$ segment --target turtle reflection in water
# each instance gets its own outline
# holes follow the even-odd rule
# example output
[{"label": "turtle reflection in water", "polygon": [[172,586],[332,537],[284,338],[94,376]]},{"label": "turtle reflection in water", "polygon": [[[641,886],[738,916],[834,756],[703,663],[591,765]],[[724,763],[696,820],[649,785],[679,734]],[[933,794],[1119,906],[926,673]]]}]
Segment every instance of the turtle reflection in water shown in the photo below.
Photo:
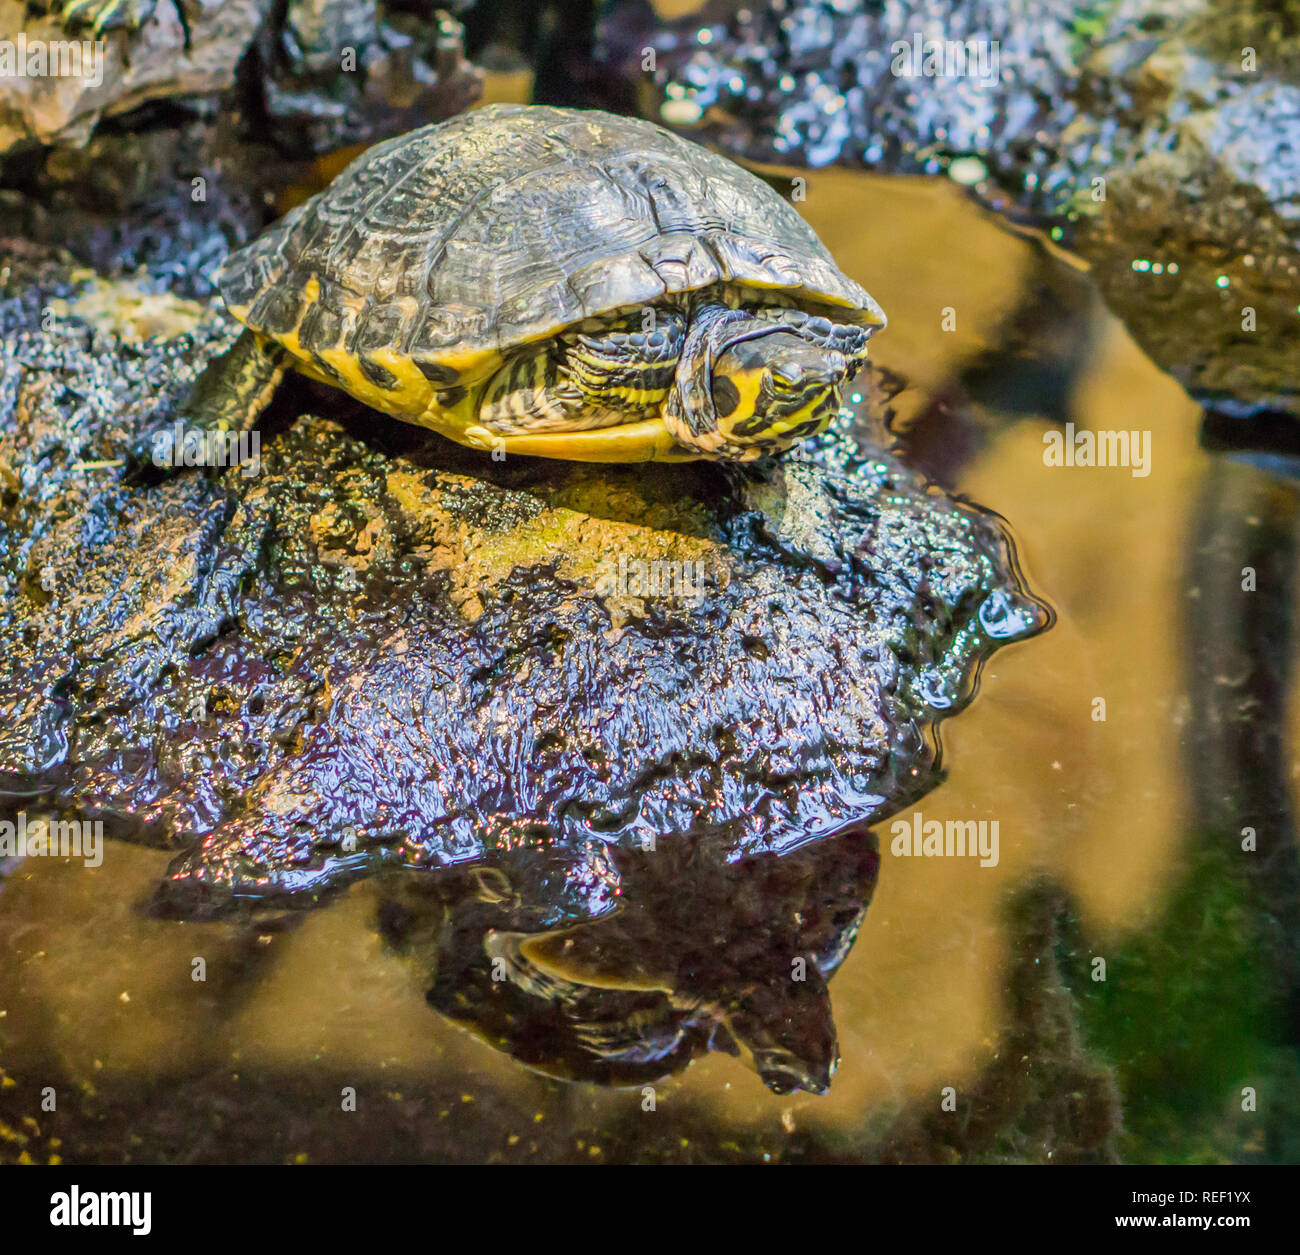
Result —
[{"label": "turtle reflection in water", "polygon": [[380,916],[385,935],[433,974],[427,1001],[444,1015],[530,1067],[563,1079],[622,1085],[646,1084],[684,1070],[694,1058],[713,1049],[744,1056],[774,1092],[827,1092],[839,1056],[827,982],[849,953],[874,888],[879,860],[874,835],[859,828],[782,856],[759,855],[730,864],[711,856],[705,843],[666,844],[656,851],[612,851],[626,896],[621,909],[611,911],[600,894],[592,894],[593,920],[549,931],[542,922],[557,904],[524,898],[501,872],[481,869],[436,880],[408,878],[382,904]]},{"label": "turtle reflection in water", "polygon": [[775,191],[739,166],[649,122],[592,111],[496,104],[383,143],[364,154],[332,184],[227,260],[219,285],[227,308],[247,327],[231,349],[200,377],[183,418],[189,427],[210,432],[241,431],[254,421],[290,367],[351,394],[373,408],[480,450],[600,462],[753,460],[821,432],[839,409],[842,385],[865,364],[868,336],[886,323],[878,304],[840,270],[810,227]]}]

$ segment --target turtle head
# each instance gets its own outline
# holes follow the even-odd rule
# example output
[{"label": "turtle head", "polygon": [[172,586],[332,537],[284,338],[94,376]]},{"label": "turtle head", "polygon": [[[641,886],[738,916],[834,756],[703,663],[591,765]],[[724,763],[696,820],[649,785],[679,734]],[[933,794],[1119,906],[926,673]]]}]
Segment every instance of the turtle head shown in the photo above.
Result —
[{"label": "turtle head", "polygon": [[840,390],[848,374],[848,361],[838,351],[810,344],[793,333],[777,331],[761,337],[736,341],[718,356],[712,374],[712,394],[719,435],[737,446],[759,446],[762,452],[775,452],[822,430],[839,406]]},{"label": "turtle head", "polygon": [[677,373],[677,387],[664,410],[665,421],[676,440],[685,447],[710,458],[746,461],[781,451],[823,429],[839,408],[841,387],[856,368],[847,355],[829,343],[818,343],[775,320],[714,306],[698,315],[683,350]]},{"label": "turtle head", "polygon": [[826,1093],[839,1061],[837,1038],[826,981],[812,956],[804,956],[805,968],[801,979],[793,980],[785,960],[765,955],[771,970],[754,973],[751,983],[720,991],[716,1015],[737,1045],[749,1054],[751,1063],[769,1089],[784,1095],[799,1090],[820,1094]]}]

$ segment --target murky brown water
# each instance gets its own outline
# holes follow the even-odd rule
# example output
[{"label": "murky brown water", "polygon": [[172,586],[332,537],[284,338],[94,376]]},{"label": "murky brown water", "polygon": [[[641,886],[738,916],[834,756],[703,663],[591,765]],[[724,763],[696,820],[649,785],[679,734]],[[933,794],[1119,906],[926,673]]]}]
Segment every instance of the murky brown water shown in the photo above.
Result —
[{"label": "murky brown water", "polygon": [[[8,1075],[59,1088],[58,1113],[0,1132],[42,1159],[577,1160],[1283,1158],[1294,1154],[1295,1053],[1270,1047],[1272,1007],[1292,975],[1277,923],[1294,910],[1294,850],[1287,856],[1289,767],[1252,756],[1286,703],[1295,497],[1290,487],[1242,464],[1218,463],[1198,448],[1198,408],[1139,353],[1069,262],[979,212],[951,185],[815,171],[802,207],[845,270],[867,286],[891,317],[872,357],[911,382],[897,404],[905,449],[943,481],[1010,520],[1029,585],[1060,614],[1052,632],[994,656],[971,709],[942,728],[948,780],[921,804],[925,818],[997,821],[999,863],[893,857],[885,824],[878,887],[853,950],[830,984],[842,1060],[827,1097],[773,1095],[737,1060],[713,1053],[645,1094],[545,1079],[440,1017],[424,1003],[425,974],[380,939],[373,884],[275,934],[151,919],[141,911],[170,856],[116,845],[100,870],[29,860],[3,882],[0,921],[0,1058]],[[1043,465],[1047,421],[1151,433],[1151,472]],[[1254,563],[1276,580],[1255,602],[1241,602],[1240,568]],[[1267,876],[1240,853],[1236,832],[1257,825]],[[975,1098],[959,1115],[943,1111],[944,1087]],[[1242,1086],[1257,1088],[1258,1110],[1241,1112]],[[357,1112],[340,1110],[342,1087],[357,1088]],[[207,959],[207,982],[190,979],[194,955]],[[1094,959],[1107,959],[1106,982],[1091,980]]]}]

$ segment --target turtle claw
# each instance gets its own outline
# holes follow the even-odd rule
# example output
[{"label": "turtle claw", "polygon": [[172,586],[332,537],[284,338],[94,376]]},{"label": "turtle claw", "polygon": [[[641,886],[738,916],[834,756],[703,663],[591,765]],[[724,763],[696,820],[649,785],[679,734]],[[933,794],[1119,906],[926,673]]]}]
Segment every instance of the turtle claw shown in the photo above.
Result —
[{"label": "turtle claw", "polygon": [[233,467],[243,479],[255,476],[260,470],[260,434],[216,429],[206,431],[192,428],[178,442],[172,429],[164,427],[144,433],[128,449],[125,455],[128,480],[135,483],[157,482],[187,470],[218,479]]},{"label": "turtle claw", "polygon": [[[175,475],[187,467],[183,446],[177,451],[174,427],[160,426],[141,433],[129,444],[124,454],[127,481],[136,484],[156,483]],[[196,460],[191,464],[202,473],[211,472],[211,465],[201,460]]]},{"label": "turtle claw", "polygon": [[129,482],[140,483],[154,480],[171,470],[169,463],[161,462],[155,459],[156,441],[160,436],[160,431],[147,431],[133,440],[124,453],[126,476]]},{"label": "turtle claw", "polygon": [[725,1023],[733,1038],[750,1052],[754,1067],[767,1087],[778,1095],[801,1091],[825,1095],[840,1058],[826,980],[813,955],[803,955],[803,973],[795,980],[781,962],[767,972],[755,974],[750,985],[723,1000]]}]

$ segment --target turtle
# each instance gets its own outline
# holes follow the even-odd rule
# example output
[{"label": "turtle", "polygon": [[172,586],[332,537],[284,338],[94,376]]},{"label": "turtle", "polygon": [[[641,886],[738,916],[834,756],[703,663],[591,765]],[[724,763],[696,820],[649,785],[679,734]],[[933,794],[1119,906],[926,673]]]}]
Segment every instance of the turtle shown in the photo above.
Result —
[{"label": "turtle", "polygon": [[218,275],[219,294],[244,331],[197,378],[180,418],[212,437],[247,430],[290,368],[343,390],[372,408],[479,450],[595,462],[751,461],[819,432],[838,410],[842,386],[865,362],[868,337],[886,323],[879,305],[839,268],[797,209],[764,181],[726,158],[648,121],[600,111],[495,103],[380,143],[363,153],[330,184],[229,257]]}]

